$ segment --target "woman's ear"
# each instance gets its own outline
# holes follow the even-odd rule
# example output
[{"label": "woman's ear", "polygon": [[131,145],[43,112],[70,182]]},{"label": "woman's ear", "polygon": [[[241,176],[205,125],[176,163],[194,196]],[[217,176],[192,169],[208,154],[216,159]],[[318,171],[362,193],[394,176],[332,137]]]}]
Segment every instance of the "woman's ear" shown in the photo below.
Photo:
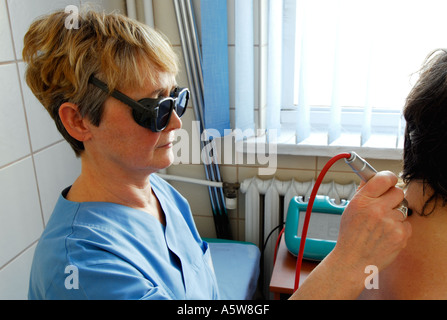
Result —
[{"label": "woman's ear", "polygon": [[91,137],[90,126],[90,122],[82,116],[76,104],[68,102],[65,102],[60,106],[59,111],[59,116],[67,132],[75,139],[83,142],[89,140]]}]

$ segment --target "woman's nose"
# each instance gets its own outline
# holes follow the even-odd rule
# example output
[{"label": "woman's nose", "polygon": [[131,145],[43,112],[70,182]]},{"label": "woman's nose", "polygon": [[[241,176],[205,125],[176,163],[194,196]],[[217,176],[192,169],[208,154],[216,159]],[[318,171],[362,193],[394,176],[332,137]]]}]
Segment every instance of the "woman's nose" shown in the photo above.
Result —
[{"label": "woman's nose", "polygon": [[182,126],[182,121],[175,111],[173,111],[170,118],[169,122],[167,126],[164,130],[167,131],[176,130],[181,128]]}]

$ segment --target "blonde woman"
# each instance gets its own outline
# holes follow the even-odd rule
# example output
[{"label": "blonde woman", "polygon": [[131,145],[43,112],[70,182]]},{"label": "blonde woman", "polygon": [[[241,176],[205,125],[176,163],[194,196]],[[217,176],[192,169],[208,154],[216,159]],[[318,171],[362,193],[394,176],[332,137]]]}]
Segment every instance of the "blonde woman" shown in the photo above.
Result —
[{"label": "blonde woman", "polygon": [[170,45],[158,33],[143,25],[117,14],[109,15],[87,12],[79,15],[79,29],[67,29],[64,24],[67,14],[58,11],[34,22],[26,35],[23,56],[27,66],[26,80],[32,90],[54,119],[59,130],[82,161],[82,172],[78,179],[62,192],[49,222],[37,246],[32,267],[29,292],[29,299],[218,299],[218,290],[207,244],[199,237],[188,205],[184,198],[163,180],[151,174],[170,165],[173,160],[172,144],[175,130],[181,128],[181,117],[188,101],[188,90],[177,88],[175,78],[178,72],[177,59]]}]

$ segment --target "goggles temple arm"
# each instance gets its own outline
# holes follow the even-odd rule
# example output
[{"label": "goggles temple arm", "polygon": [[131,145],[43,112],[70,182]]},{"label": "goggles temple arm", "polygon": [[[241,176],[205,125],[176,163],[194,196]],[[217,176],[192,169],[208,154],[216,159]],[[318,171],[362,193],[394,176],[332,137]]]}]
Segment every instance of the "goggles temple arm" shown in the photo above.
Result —
[{"label": "goggles temple arm", "polygon": [[149,112],[151,117],[157,117],[158,113],[156,110],[148,109],[146,108],[141,104],[134,100],[130,98],[126,95],[117,90],[114,90],[111,92],[106,84],[92,75],[89,79],[89,82],[105,92],[109,94],[113,97],[126,104],[136,111],[143,113],[147,113]]}]

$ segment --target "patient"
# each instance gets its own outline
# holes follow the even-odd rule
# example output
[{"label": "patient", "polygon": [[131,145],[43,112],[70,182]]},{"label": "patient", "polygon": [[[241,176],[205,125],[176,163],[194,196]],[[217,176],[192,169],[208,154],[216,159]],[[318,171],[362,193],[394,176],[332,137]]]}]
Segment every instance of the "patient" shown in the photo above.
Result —
[{"label": "patient", "polygon": [[446,205],[447,197],[447,170],[445,156],[447,152],[447,50],[437,50],[429,56],[421,71],[419,80],[408,96],[404,112],[404,116],[407,122],[405,135],[403,179],[406,184],[406,195],[412,214],[408,219],[412,226],[412,234],[406,247],[392,264],[379,274],[379,289],[364,290],[360,297],[367,299],[447,299],[447,209]]}]

